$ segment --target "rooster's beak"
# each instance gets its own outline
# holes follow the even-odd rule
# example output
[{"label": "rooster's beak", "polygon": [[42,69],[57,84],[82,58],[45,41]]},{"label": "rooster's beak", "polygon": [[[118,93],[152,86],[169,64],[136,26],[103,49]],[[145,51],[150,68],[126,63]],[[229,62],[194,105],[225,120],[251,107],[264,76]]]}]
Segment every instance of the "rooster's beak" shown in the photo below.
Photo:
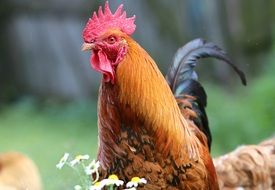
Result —
[{"label": "rooster's beak", "polygon": [[95,48],[95,44],[93,43],[88,43],[84,42],[82,46],[82,51],[84,51],[91,50],[91,49]]}]

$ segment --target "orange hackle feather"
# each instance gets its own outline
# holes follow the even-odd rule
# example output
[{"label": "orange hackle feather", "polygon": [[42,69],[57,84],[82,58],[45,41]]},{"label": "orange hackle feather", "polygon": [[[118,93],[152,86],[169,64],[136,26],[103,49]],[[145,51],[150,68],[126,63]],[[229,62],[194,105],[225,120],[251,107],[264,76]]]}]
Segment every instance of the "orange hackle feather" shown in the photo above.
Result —
[{"label": "orange hackle feather", "polygon": [[153,59],[149,56],[147,52],[139,46],[136,42],[126,35],[125,36],[129,49],[127,55],[117,68],[117,81],[120,91],[119,98],[122,103],[127,104],[139,115],[137,116],[144,118],[147,125],[154,133],[157,140],[157,146],[166,156],[171,149],[176,155],[174,156],[184,155],[189,159],[198,159],[199,155],[198,151],[199,147],[198,139],[192,133],[188,127],[188,123],[182,116],[176,101],[168,85]]}]

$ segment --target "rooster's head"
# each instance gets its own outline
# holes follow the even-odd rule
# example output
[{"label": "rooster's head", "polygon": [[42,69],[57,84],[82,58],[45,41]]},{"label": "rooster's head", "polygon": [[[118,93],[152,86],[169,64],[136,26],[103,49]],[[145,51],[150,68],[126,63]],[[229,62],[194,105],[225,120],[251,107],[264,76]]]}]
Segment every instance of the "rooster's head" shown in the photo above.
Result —
[{"label": "rooster's head", "polygon": [[104,13],[101,6],[99,7],[98,14],[94,11],[92,18],[89,19],[83,31],[83,36],[84,42],[82,50],[91,50],[92,52],[91,58],[90,60],[92,68],[102,73],[105,82],[109,82],[114,83],[115,79],[115,71],[116,67],[122,60],[127,52],[127,42],[125,39],[125,35],[131,35],[135,30],[135,16],[128,18],[126,17],[126,13],[123,9],[122,3],[118,8],[114,14],[112,14],[107,0],[105,4]]}]

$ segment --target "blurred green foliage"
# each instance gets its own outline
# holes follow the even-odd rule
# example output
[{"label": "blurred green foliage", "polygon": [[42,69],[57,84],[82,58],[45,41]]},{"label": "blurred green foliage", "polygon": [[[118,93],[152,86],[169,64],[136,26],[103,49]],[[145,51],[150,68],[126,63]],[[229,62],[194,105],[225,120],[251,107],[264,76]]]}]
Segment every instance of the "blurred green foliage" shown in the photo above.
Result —
[{"label": "blurred green foliage", "polygon": [[92,158],[96,158],[97,144],[96,112],[96,104],[87,103],[76,103],[68,105],[41,104],[31,99],[25,99],[15,105],[7,107],[0,112],[0,145],[0,152],[9,151],[19,151],[28,155],[35,161],[39,168],[42,176],[42,180],[44,185],[44,189],[72,189],[74,185],[78,183],[78,179],[71,170],[70,168],[66,169],[66,167],[60,171],[55,166],[66,151],[74,155],[89,153]]},{"label": "blurred green foliage", "polygon": [[254,144],[259,142],[264,139],[275,135],[275,106],[274,102],[275,98],[275,76],[273,72],[275,69],[275,49],[274,47],[269,60],[265,62],[264,70],[260,77],[251,81],[248,79],[248,86],[244,87],[240,85],[232,92],[232,89],[225,89],[221,90],[221,88],[209,84],[204,85],[208,95],[208,106],[207,111],[211,130],[213,134],[213,154],[216,155],[230,151],[243,144]]},{"label": "blurred green foliage", "polygon": [[[65,151],[74,154],[88,154],[92,157],[96,158],[97,144],[96,107],[96,102],[83,102],[64,104],[63,105],[49,102],[43,103],[39,103],[32,99],[25,99],[0,111],[0,145],[0,152],[14,150],[22,152],[30,156],[37,164],[40,170],[45,189],[72,189],[73,185],[78,183],[77,178],[68,168],[60,171],[55,168],[55,165],[59,160]],[[274,104],[275,96],[275,76],[273,72],[275,69],[275,48],[270,60],[265,63],[265,70],[259,78],[251,81],[248,79],[248,87],[243,87],[240,85],[234,89],[229,89],[223,88],[206,83],[204,85],[208,95],[208,105],[207,110],[211,128],[213,135],[213,146],[212,151],[213,155],[217,155],[222,154],[234,149],[240,145],[250,143],[257,143],[264,139],[274,135],[275,113],[275,108]]]}]

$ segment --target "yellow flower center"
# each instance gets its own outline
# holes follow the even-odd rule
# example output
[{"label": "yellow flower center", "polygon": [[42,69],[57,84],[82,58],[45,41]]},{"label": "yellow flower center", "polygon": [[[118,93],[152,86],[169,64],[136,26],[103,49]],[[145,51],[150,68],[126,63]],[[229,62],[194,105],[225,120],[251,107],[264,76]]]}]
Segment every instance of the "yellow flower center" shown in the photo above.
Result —
[{"label": "yellow flower center", "polygon": [[78,157],[77,155],[75,159],[77,160],[81,160],[83,156],[82,155],[78,155]]},{"label": "yellow flower center", "polygon": [[108,179],[117,180],[118,180],[118,176],[114,174],[113,174],[109,176]]},{"label": "yellow flower center", "polygon": [[101,185],[100,182],[96,182],[94,185],[94,186],[99,187]]},{"label": "yellow flower center", "polygon": [[140,180],[140,178],[138,177],[133,177],[131,180],[131,182],[138,183]]}]

